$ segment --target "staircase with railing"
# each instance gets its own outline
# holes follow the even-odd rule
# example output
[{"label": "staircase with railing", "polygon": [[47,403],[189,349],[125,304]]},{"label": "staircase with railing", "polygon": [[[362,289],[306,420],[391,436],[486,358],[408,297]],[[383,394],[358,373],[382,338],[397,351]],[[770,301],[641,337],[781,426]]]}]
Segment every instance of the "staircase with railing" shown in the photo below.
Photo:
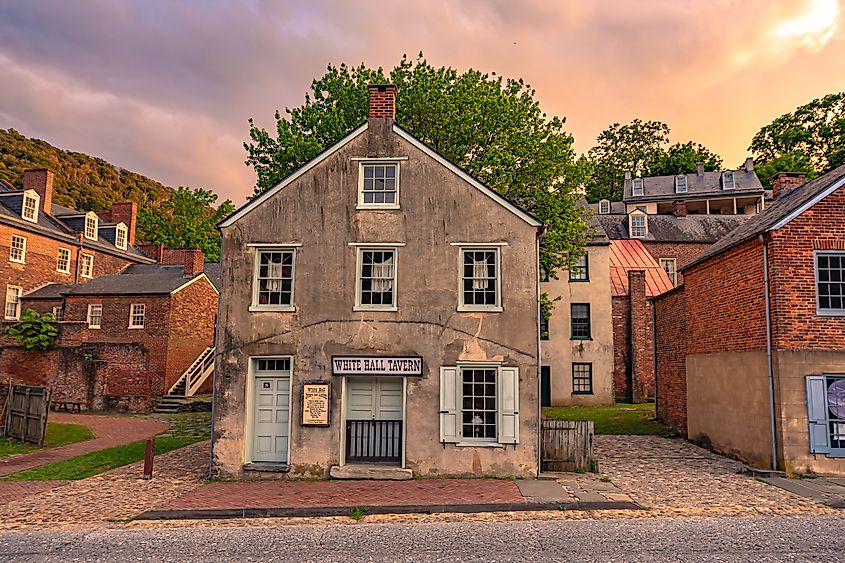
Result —
[{"label": "staircase with railing", "polygon": [[202,386],[212,374],[214,370],[215,347],[207,347],[185,371],[169,390],[167,395],[171,397],[192,397]]}]

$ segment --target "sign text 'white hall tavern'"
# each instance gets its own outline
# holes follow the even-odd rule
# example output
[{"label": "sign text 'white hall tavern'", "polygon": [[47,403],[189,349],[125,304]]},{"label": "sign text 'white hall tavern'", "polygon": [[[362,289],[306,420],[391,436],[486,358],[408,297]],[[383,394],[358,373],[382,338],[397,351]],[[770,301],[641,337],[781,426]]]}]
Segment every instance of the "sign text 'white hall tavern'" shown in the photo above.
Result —
[{"label": "sign text 'white hall tavern'", "polygon": [[419,475],[464,475],[535,476],[538,468],[538,247],[543,225],[395,124],[396,88],[371,85],[369,119],[363,124],[281,182],[234,213],[222,223],[222,287],[219,309],[213,447],[216,473],[239,478],[318,476],[355,477],[384,473],[396,479]]}]

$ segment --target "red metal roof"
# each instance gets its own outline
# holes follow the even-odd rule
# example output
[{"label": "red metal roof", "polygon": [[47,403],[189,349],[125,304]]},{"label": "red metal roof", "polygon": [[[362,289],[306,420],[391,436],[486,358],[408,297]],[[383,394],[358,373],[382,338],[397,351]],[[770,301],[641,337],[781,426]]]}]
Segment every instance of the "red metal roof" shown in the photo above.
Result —
[{"label": "red metal roof", "polygon": [[612,296],[623,296],[628,295],[628,270],[645,270],[646,292],[647,297],[655,296],[672,289],[673,285],[668,275],[646,249],[640,240],[631,239],[611,240],[610,253],[610,271]]}]

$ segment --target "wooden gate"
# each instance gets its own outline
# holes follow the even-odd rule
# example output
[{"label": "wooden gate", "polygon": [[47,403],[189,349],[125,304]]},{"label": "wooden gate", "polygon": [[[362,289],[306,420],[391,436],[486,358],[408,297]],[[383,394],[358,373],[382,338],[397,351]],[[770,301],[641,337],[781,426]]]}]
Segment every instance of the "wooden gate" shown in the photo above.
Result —
[{"label": "wooden gate", "polygon": [[29,386],[25,385],[11,384],[6,406],[5,435],[42,446],[43,446],[50,400],[51,396],[51,391],[44,387]]},{"label": "wooden gate", "polygon": [[594,421],[542,420],[541,451],[541,471],[559,472],[566,471],[589,470],[593,459],[592,454],[592,444],[594,432]]}]

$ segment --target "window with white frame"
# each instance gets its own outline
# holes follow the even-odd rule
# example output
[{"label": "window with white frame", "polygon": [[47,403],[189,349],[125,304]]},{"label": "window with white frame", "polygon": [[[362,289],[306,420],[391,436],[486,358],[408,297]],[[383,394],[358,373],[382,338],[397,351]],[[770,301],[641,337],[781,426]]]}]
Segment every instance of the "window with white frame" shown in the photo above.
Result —
[{"label": "window with white frame", "polygon": [[115,246],[120,249],[125,250],[127,249],[128,229],[124,224],[118,224],[115,229]]},{"label": "window with white frame", "polygon": [[130,306],[129,324],[128,328],[133,329],[144,328],[145,320],[145,304],[139,304],[135,303]]},{"label": "window with white frame", "polygon": [[639,213],[634,213],[629,216],[629,230],[631,238],[645,238],[648,236],[647,217],[645,214]]},{"label": "window with white frame", "polygon": [[398,178],[399,164],[395,162],[384,162],[372,163],[362,162],[360,166],[359,205],[368,206],[397,207],[399,203],[398,198]]},{"label": "window with white frame", "polygon": [[54,306],[52,307],[52,311],[53,319],[57,322],[61,322],[63,319],[63,307],[61,306]]},{"label": "window with white frame", "polygon": [[102,317],[103,313],[103,308],[102,304],[89,304],[88,306],[87,319],[88,327],[93,329],[97,329],[101,328]]},{"label": "window with white frame", "polygon": [[10,251],[9,258],[11,262],[21,263],[21,264],[25,263],[27,240],[25,237],[17,235],[12,235],[11,240]]},{"label": "window with white frame", "polygon": [[817,312],[822,315],[845,315],[845,252],[829,251],[816,251],[815,258]]},{"label": "window with white frame", "polygon": [[676,193],[687,193],[687,177],[684,175],[677,175],[675,181]]},{"label": "window with white frame", "polygon": [[501,286],[498,248],[461,248],[461,278],[460,299],[459,305],[461,310],[500,310],[501,306],[500,286]]},{"label": "window with white frame", "polygon": [[4,313],[4,318],[7,320],[18,320],[20,317],[20,300],[22,293],[22,287],[18,286],[7,285]]},{"label": "window with white frame", "polygon": [[674,287],[677,285],[677,263],[675,258],[660,258],[659,261],[660,265],[668,275]]},{"label": "window with white frame", "polygon": [[84,236],[89,239],[93,240],[97,240],[98,220],[97,216],[92,213],[88,213],[85,218],[84,229]]},{"label": "window with white frame", "polygon": [[735,179],[733,171],[724,171],[722,175],[723,185],[723,190],[733,190],[735,187]]},{"label": "window with white frame", "polygon": [[94,256],[90,254],[81,254],[81,270],[80,275],[84,278],[92,278],[94,271]]},{"label": "window with white frame", "polygon": [[463,443],[475,445],[496,444],[514,444],[519,442],[519,369],[514,367],[469,364],[440,368],[440,427],[441,443]]},{"label": "window with white frame", "polygon": [[483,441],[497,441],[497,409],[496,398],[497,368],[461,368],[462,386],[462,435],[465,439]]},{"label": "window with white frame", "polygon": [[609,214],[611,211],[611,204],[609,200],[604,199],[599,201],[599,214]]},{"label": "window with white frame", "polygon": [[295,253],[295,249],[258,249],[256,257],[256,262],[253,305],[253,309],[284,310],[293,310]]},{"label": "window with white frame", "polygon": [[381,309],[392,310],[397,308],[396,286],[397,278],[397,250],[393,248],[358,248],[357,271],[358,271],[356,309]]},{"label": "window with white frame", "polygon": [[40,197],[34,192],[25,192],[23,197],[22,214],[22,218],[31,222],[37,222],[38,216],[38,209]]},{"label": "window with white frame", "polygon": [[572,364],[572,394],[593,394],[592,364],[587,362],[576,362]]},{"label": "window with white frame", "polygon": [[845,374],[823,374],[806,377],[809,436],[809,449],[812,454],[821,454],[831,458],[845,458]]},{"label": "window with white frame", "polygon": [[63,248],[59,248],[57,256],[57,271],[61,273],[70,273],[71,250]]},{"label": "window with white frame", "polygon": [[632,196],[636,197],[638,196],[642,196],[644,191],[643,188],[643,178],[634,178],[632,182]]}]

